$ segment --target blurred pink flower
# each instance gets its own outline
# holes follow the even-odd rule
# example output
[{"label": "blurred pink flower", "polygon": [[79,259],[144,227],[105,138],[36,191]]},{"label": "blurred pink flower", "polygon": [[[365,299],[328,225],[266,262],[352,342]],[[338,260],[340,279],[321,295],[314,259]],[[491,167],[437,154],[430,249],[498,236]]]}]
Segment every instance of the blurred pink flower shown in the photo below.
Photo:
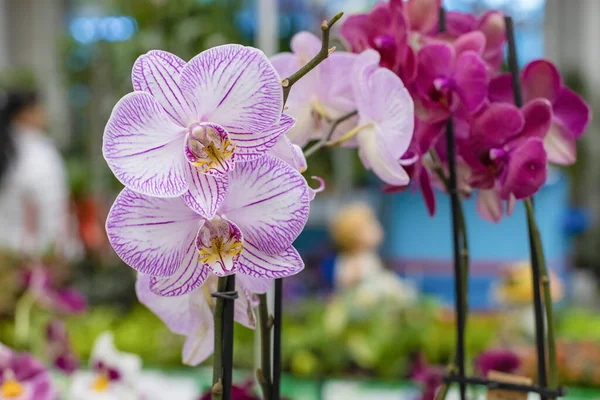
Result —
[{"label": "blurred pink flower", "polygon": [[0,343],[0,399],[31,400],[56,400],[56,394],[53,389],[50,374],[44,366],[37,360],[28,354],[19,354]]},{"label": "blurred pink flower", "polygon": [[510,374],[514,373],[520,367],[520,359],[516,354],[508,350],[493,349],[482,352],[475,360],[475,366],[478,372],[485,378],[490,371],[495,371]]},{"label": "blurred pink flower", "polygon": [[25,274],[25,280],[28,288],[39,303],[44,306],[56,311],[67,314],[77,314],[85,312],[87,308],[87,302],[84,296],[77,290],[70,288],[59,288],[54,285],[49,270],[44,267],[35,267]]},{"label": "blurred pink flower", "polygon": [[422,389],[422,393],[421,400],[434,400],[437,391],[443,383],[443,377],[445,373],[445,368],[437,365],[430,365],[422,354],[418,354],[413,364],[410,377],[413,381],[421,385]]}]

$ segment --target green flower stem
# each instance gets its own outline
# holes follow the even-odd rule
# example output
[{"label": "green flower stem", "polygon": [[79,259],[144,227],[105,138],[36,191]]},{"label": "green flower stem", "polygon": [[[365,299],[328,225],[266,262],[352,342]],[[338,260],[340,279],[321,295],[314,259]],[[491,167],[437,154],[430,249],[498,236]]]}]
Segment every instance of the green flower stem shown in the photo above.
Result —
[{"label": "green flower stem", "polygon": [[[223,318],[225,302],[224,298],[217,297],[214,314],[214,349],[212,399],[215,400],[221,400],[223,397]],[[217,292],[223,292],[226,290],[227,282],[227,277],[219,277]]]},{"label": "green flower stem", "polygon": [[331,121],[329,130],[327,134],[324,139],[320,140],[312,146],[305,151],[304,152],[304,156],[307,158],[316,152],[323,147],[329,145],[331,138],[337,127],[343,122],[357,115],[358,111],[355,110],[340,117],[332,121]]},{"label": "green flower stem", "polygon": [[31,292],[27,289],[18,301],[15,310],[15,315],[14,340],[18,348],[22,349],[31,350],[30,347],[31,312],[35,302],[35,298]]},{"label": "green flower stem", "polygon": [[527,216],[528,223],[531,233],[533,241],[533,249],[536,253],[540,274],[540,279],[542,287],[547,325],[548,360],[549,380],[549,387],[552,389],[557,388],[558,382],[555,335],[553,319],[553,306],[551,294],[550,281],[545,260],[541,238],[538,226],[536,222],[532,199],[530,198],[524,200]]},{"label": "green flower stem", "polygon": [[271,336],[272,318],[268,313],[267,294],[258,294],[259,302],[258,310],[261,340],[261,366],[256,372],[258,380],[263,392],[264,399],[271,399],[272,387],[271,362]]},{"label": "green flower stem", "polygon": [[285,104],[288,98],[292,86],[304,76],[317,66],[331,54],[331,52],[335,50],[335,47],[329,48],[330,29],[343,15],[342,11],[328,21],[323,21],[321,26],[322,34],[322,45],[319,53],[303,66],[299,70],[282,81],[283,91],[283,99]]}]

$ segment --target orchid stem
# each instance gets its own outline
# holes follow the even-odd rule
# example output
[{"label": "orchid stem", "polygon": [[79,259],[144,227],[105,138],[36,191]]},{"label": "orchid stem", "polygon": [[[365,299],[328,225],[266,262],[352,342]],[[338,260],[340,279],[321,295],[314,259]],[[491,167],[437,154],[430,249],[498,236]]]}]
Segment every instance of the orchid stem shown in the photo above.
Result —
[{"label": "orchid stem", "polygon": [[339,125],[345,121],[357,115],[359,111],[355,110],[342,116],[332,121],[331,122],[329,130],[327,134],[324,139],[320,140],[311,147],[307,149],[304,153],[305,158],[307,158],[329,143],[333,134]]},{"label": "orchid stem", "polygon": [[[223,334],[223,317],[225,300],[217,296],[214,314],[214,353],[212,399],[215,400],[221,400],[223,397]],[[226,289],[227,277],[220,277],[218,280],[217,292],[224,292]]]},{"label": "orchid stem", "polygon": [[294,84],[318,65],[330,55],[335,49],[335,47],[329,48],[330,36],[330,29],[343,15],[342,11],[328,21],[324,20],[321,26],[322,34],[322,44],[319,53],[303,66],[299,70],[282,81],[283,91],[283,103],[285,104],[288,98],[291,89]]},{"label": "orchid stem", "polygon": [[258,294],[259,301],[258,312],[259,318],[261,341],[261,368],[257,369],[257,378],[261,386],[263,393],[264,400],[270,400],[272,391],[271,358],[271,328],[273,321],[268,311],[267,296],[266,294]]},{"label": "orchid stem", "polygon": [[[216,304],[214,314],[214,353],[213,376],[212,399],[223,400],[231,400],[233,360],[233,353],[234,305],[235,298],[225,298],[221,296],[216,296]],[[235,287],[235,275],[230,275],[226,277],[219,277],[218,284],[217,293],[234,293]]]},{"label": "orchid stem", "polygon": [[540,232],[535,217],[534,208],[532,199],[529,198],[524,200],[529,228],[533,246],[532,249],[536,255],[537,265],[539,269],[540,284],[543,292],[545,315],[547,323],[548,359],[549,381],[549,386],[552,390],[557,387],[558,383],[555,336],[554,332],[553,315],[553,306],[551,294],[550,279],[548,273],[544,255]]},{"label": "orchid stem", "polygon": [[15,308],[15,326],[14,328],[15,342],[18,348],[30,350],[32,349],[28,349],[30,342],[31,313],[35,300],[31,292],[27,290],[18,301]]}]

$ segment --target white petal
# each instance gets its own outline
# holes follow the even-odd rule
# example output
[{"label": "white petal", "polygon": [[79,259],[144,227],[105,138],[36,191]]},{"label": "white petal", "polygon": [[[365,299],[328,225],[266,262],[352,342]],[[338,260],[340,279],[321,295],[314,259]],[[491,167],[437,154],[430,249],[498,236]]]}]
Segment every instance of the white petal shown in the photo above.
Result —
[{"label": "white petal", "polygon": [[291,246],[278,254],[271,255],[264,252],[248,241],[246,240],[244,250],[240,259],[240,273],[257,278],[266,278],[271,279],[288,277],[296,274],[304,268],[304,263],[295,248]]},{"label": "white petal", "polygon": [[229,180],[228,175],[216,176],[201,173],[198,168],[188,164],[188,173],[187,177],[188,181],[189,189],[182,197],[187,205],[203,217],[207,219],[211,219],[227,194],[228,182]]}]

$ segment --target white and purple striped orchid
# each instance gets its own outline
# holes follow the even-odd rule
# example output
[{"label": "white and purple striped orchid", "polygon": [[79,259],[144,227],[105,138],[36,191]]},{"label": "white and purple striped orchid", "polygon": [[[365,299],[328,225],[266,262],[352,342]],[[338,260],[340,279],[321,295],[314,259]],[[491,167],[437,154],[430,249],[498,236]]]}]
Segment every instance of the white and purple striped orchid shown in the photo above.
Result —
[{"label": "white and purple striped orchid", "polygon": [[[217,281],[215,275],[211,275],[204,285],[181,296],[167,297],[157,295],[150,289],[151,277],[138,273],[136,285],[136,291],[139,301],[150,309],[153,313],[159,317],[172,332],[186,337],[182,353],[182,360],[184,364],[195,366],[207,359],[214,351],[214,319],[215,299],[210,295],[217,290]],[[253,310],[258,304],[251,293],[265,293],[271,285],[271,280],[251,277],[238,272],[236,281],[239,298],[235,301],[234,316],[235,321],[251,329],[255,327],[255,321]]]},{"label": "white and purple striped orchid", "polygon": [[154,293],[164,296],[180,296],[197,288],[205,281],[211,272],[218,276],[226,276],[237,272],[255,277],[272,279],[290,276],[303,269],[303,261],[291,244],[303,229],[308,217],[311,193],[305,180],[299,172],[279,158],[267,155],[256,160],[240,163],[221,180],[213,180],[206,174],[195,171],[190,182],[189,191],[193,193],[186,202],[185,197],[177,198],[150,197],[125,188],[117,198],[109,214],[106,227],[112,247],[124,262],[141,273],[150,276],[150,288]]},{"label": "white and purple striped orchid", "polygon": [[154,50],[138,58],[132,70],[133,92],[126,95],[115,106],[105,129],[103,145],[103,154],[115,176],[128,188],[142,194],[157,197],[178,197],[186,194],[199,173],[210,175],[202,179],[218,186],[215,181],[235,168],[235,163],[254,160],[265,154],[277,141],[281,135],[291,129],[295,122],[293,118],[282,114],[283,100],[280,77],[261,50],[232,44],[212,48],[201,53],[186,63],[176,56],[167,52]]}]

